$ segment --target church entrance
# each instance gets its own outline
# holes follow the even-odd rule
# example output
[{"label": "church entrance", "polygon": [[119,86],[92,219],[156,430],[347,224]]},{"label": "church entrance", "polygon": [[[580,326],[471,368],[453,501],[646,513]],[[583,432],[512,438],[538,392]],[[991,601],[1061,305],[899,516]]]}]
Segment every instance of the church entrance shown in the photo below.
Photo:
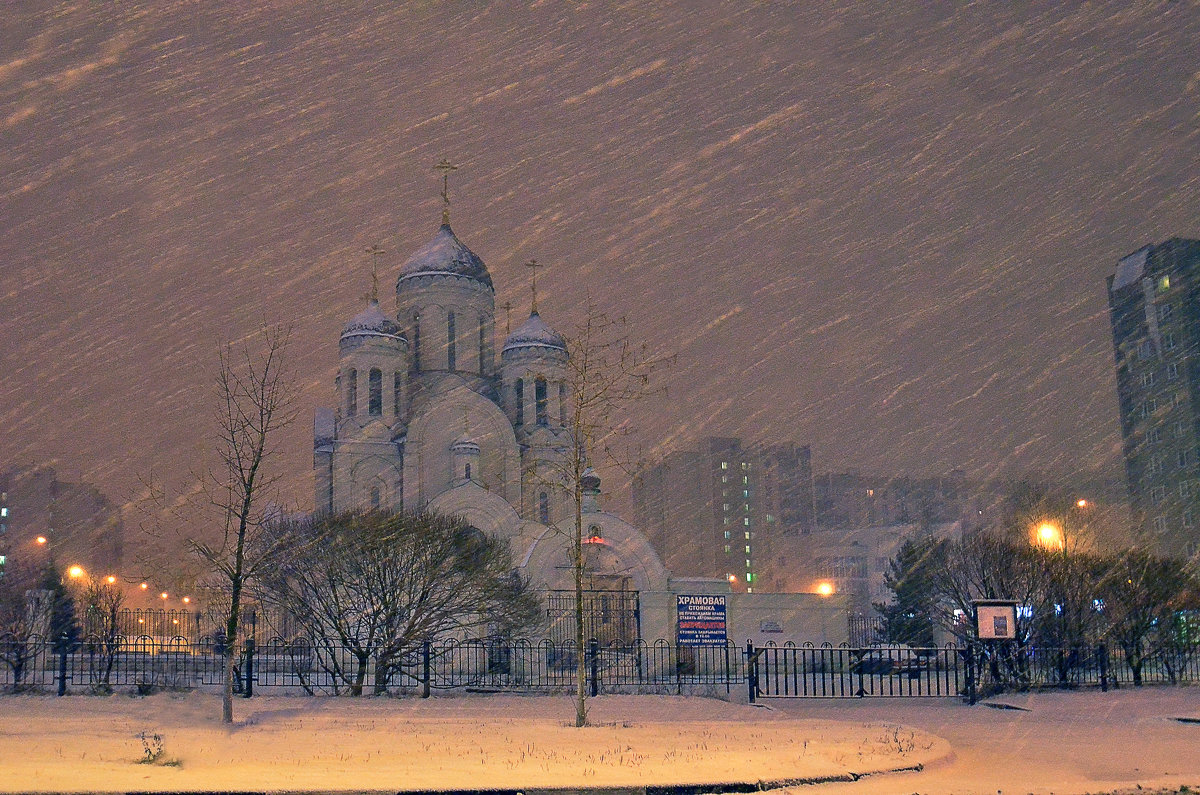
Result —
[{"label": "church entrance", "polygon": [[[638,592],[630,589],[629,577],[591,576],[583,595],[584,639],[597,639],[600,645],[626,645],[635,642],[640,637],[640,609]],[[555,590],[549,592],[547,609],[548,637],[555,645],[574,641],[576,636],[576,593],[572,590]]]}]

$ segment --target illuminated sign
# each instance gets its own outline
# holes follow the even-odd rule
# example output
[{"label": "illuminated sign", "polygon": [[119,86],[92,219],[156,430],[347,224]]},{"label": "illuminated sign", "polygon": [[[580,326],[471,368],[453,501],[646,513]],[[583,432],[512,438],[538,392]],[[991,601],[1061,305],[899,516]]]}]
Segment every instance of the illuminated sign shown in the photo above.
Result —
[{"label": "illuminated sign", "polygon": [[725,595],[677,595],[677,637],[679,645],[693,646],[716,645],[723,645],[727,642],[726,599]]}]

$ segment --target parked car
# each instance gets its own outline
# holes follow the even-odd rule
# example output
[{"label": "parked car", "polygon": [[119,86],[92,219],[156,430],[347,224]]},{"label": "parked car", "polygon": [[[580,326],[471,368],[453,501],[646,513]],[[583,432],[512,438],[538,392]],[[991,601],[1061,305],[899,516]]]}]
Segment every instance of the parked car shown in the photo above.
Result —
[{"label": "parked car", "polygon": [[910,647],[904,646],[890,646],[886,647],[873,647],[854,652],[850,668],[851,672],[866,675],[907,675],[914,678],[929,667],[929,659]]}]

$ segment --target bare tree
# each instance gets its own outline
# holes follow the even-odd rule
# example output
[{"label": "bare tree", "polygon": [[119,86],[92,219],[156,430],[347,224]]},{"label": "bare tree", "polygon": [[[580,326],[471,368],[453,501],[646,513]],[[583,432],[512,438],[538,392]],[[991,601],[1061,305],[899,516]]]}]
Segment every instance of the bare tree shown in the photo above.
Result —
[{"label": "bare tree", "polygon": [[553,483],[567,490],[573,507],[574,519],[568,552],[573,574],[576,658],[575,726],[587,726],[587,666],[584,653],[585,635],[584,599],[586,572],[583,518],[585,491],[592,474],[590,467],[597,456],[605,462],[624,466],[616,442],[630,431],[624,412],[630,404],[654,393],[653,375],[674,359],[653,354],[648,347],[631,343],[625,319],[609,317],[589,299],[584,318],[567,341],[569,353],[566,378],[570,446],[550,467],[548,474]]},{"label": "bare tree", "polygon": [[325,649],[346,649],[352,664],[343,667],[336,654],[324,654],[323,664],[357,696],[362,694],[371,658],[375,663],[374,694],[383,694],[400,661],[427,640],[480,630],[506,632],[526,627],[538,619],[539,603],[514,571],[508,542],[486,535],[460,520],[431,513],[389,514],[375,511],[342,513],[279,523],[277,533],[279,553],[269,575],[261,579],[265,598],[296,618],[301,627]]},{"label": "bare tree", "polygon": [[102,692],[112,692],[111,676],[122,641],[119,613],[126,602],[124,592],[117,585],[114,577],[110,583],[107,579],[89,580],[77,597],[83,614],[84,643],[89,658],[94,688]]},{"label": "bare tree", "polygon": [[221,351],[217,381],[218,397],[217,418],[218,430],[217,451],[222,465],[209,474],[213,505],[223,513],[223,529],[219,542],[191,539],[190,548],[200,558],[222,596],[225,629],[222,721],[231,724],[234,667],[241,645],[239,631],[245,591],[272,557],[272,538],[262,532],[272,505],[271,498],[280,476],[269,471],[268,463],[275,454],[276,433],[294,420],[291,379],[284,362],[290,331],[282,327],[263,328],[259,344],[225,345]]},{"label": "bare tree", "polygon": [[20,691],[29,665],[35,658],[44,640],[36,634],[47,624],[47,601],[39,596],[39,570],[27,561],[19,559],[9,559],[0,577],[0,660],[12,673],[12,692]]}]

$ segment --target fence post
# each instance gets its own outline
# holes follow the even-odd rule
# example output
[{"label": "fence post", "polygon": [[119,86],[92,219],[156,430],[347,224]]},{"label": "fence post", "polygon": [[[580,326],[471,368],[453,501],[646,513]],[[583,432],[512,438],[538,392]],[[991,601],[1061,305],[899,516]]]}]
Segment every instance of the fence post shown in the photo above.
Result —
[{"label": "fence post", "polygon": [[429,698],[431,694],[431,642],[427,640],[422,643],[422,689],[421,698]]},{"label": "fence post", "polygon": [[599,647],[598,641],[595,637],[588,640],[589,669],[590,679],[590,694],[593,698],[599,694],[599,669],[598,665]]},{"label": "fence post", "polygon": [[1108,662],[1106,645],[1102,643],[1096,647],[1096,654],[1098,659],[1099,667],[1100,683],[1102,692],[1107,692],[1109,688],[1108,677]]},{"label": "fence post", "polygon": [[746,664],[748,691],[748,703],[755,704],[758,686],[757,677],[757,659],[754,646],[752,641],[748,640],[746,647]]},{"label": "fence post", "polygon": [[255,639],[252,635],[247,638],[245,652],[244,682],[243,695],[244,698],[251,698],[253,695]]},{"label": "fence post", "polygon": [[66,695],[67,660],[69,644],[69,640],[67,635],[64,631],[60,637],[59,660],[59,672],[57,694],[60,697]]},{"label": "fence post", "polygon": [[965,652],[968,703],[971,705],[976,705],[976,690],[975,659],[973,644],[968,640]]}]

